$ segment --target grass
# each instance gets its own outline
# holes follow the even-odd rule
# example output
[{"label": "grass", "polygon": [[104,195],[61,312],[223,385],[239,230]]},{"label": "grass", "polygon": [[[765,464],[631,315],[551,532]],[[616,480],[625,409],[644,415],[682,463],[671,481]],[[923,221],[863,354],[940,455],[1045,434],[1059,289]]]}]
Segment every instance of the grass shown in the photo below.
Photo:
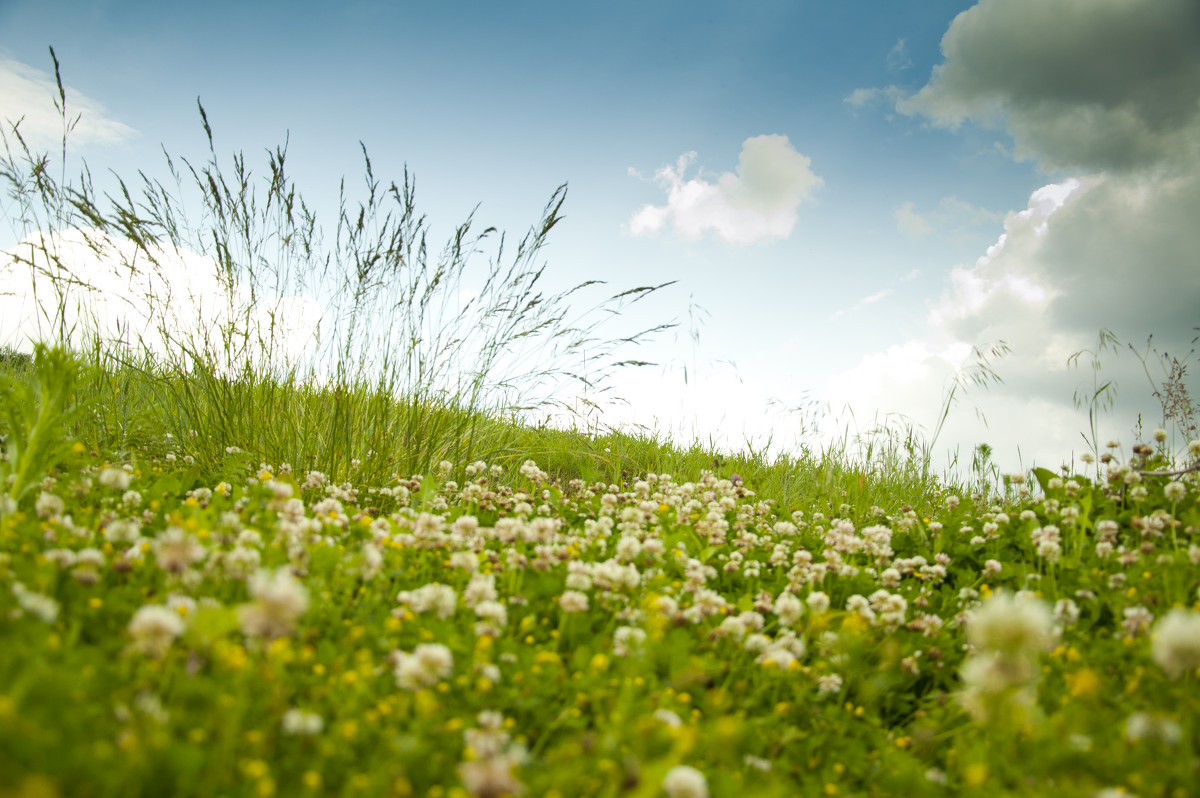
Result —
[{"label": "grass", "polygon": [[[13,129],[3,170],[28,243],[22,253],[61,345],[0,352],[0,479],[0,796],[482,796],[1191,795],[1200,758],[1199,442],[1171,451],[1166,433],[1095,452],[1088,473],[997,475],[980,449],[970,484],[933,476],[928,447],[901,433],[778,457],[750,448],[738,454],[595,425],[563,429],[528,422],[572,384],[596,392],[636,335],[602,338],[599,324],[570,315],[574,294],[540,297],[533,257],[562,207],[559,193],[510,266],[498,255],[481,277],[495,288],[475,305],[459,300],[475,245],[460,227],[442,259],[428,260],[408,181],[391,195],[398,215],[388,222],[367,160],[367,199],[340,219],[333,252],[320,253],[316,224],[283,176],[283,153],[269,156],[267,200],[252,200],[252,180],[240,156],[227,182],[214,164],[175,171],[193,176],[207,232],[198,233],[177,214],[186,201],[151,183],[136,203],[125,189],[106,211],[85,186],[63,186]],[[177,354],[105,328],[73,304],[83,283],[61,235],[86,222],[101,253],[130,252],[117,266],[166,273],[171,247],[217,242],[207,253],[227,275],[224,323],[205,331],[156,330]],[[303,360],[276,337],[301,284],[330,309]],[[1181,371],[1162,394],[1176,417],[1191,409]],[[550,346],[550,356],[530,365],[519,348],[528,339]],[[457,346],[473,352],[474,372],[452,368]],[[602,318],[649,288],[601,302]]]}]

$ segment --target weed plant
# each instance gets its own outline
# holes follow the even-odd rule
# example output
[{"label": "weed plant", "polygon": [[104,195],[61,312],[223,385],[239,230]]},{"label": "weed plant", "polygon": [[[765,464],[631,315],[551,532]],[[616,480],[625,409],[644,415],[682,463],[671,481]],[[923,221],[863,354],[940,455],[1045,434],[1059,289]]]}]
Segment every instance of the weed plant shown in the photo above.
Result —
[{"label": "weed plant", "polygon": [[[11,154],[3,170],[29,231],[20,257],[43,281],[59,343],[0,356],[0,796],[502,796],[1171,795],[1193,795],[1200,761],[1199,441],[1172,450],[1167,431],[1095,454],[1092,475],[1040,470],[988,480],[987,451],[977,450],[976,483],[959,486],[930,476],[928,449],[899,434],[876,437],[862,460],[843,446],[769,459],[762,449],[729,454],[641,433],[529,426],[508,387],[536,395],[595,331],[567,321],[565,297],[538,298],[535,270],[497,271],[493,297],[474,305],[437,292],[464,276],[467,230],[431,266],[406,185],[391,194],[399,215],[381,220],[368,164],[368,199],[342,219],[333,256],[309,261],[309,217],[283,177],[283,151],[272,154],[269,199],[256,204],[240,157],[227,183],[214,165],[183,169],[201,189],[210,236],[189,234],[175,197],[151,183],[138,203],[127,190],[102,214],[90,189],[55,181],[12,129],[25,165]],[[132,245],[141,264],[164,263],[171,248],[214,240],[229,311],[207,337],[158,328],[176,355],[80,326],[68,299],[82,283],[60,242],[82,220],[102,253]],[[272,246],[283,255],[268,262],[329,266],[305,287],[340,310],[317,339],[322,360],[299,362],[279,334],[298,284],[257,260]],[[525,369],[509,344],[528,338],[565,342],[548,364]],[[517,252],[526,265],[552,225],[544,221]],[[451,368],[457,346],[472,353],[473,373]],[[1162,397],[1190,409],[1181,377]],[[64,226],[28,222],[35,204]],[[454,328],[465,317],[499,325],[485,330]],[[262,234],[263,207],[281,223]]]}]

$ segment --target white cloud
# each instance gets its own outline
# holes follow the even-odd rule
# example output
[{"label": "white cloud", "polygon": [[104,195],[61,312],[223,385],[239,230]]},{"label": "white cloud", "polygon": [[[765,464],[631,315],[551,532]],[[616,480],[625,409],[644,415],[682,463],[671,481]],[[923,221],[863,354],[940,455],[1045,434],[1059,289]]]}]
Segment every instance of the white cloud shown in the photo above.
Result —
[{"label": "white cloud", "polygon": [[1200,151],[1200,104],[1196,101],[1200,79],[1200,5],[1193,0],[1098,0],[1094,2],[1068,2],[1064,0],[984,0],[956,17],[941,41],[945,62],[934,69],[930,82],[912,97],[899,99],[897,111],[927,116],[934,124],[952,129],[969,119],[986,124],[1005,125],[1015,141],[1017,158],[1035,159],[1047,169],[1078,168],[1090,170],[1136,169],[1182,155],[1194,160]]},{"label": "white cloud", "polygon": [[696,158],[696,152],[682,154],[673,165],[666,165],[655,172],[656,181],[667,191],[667,204],[662,206],[647,205],[633,215],[628,224],[631,235],[656,234],[669,225],[681,237],[695,241],[708,232],[734,245],[787,238],[798,220],[796,208],[825,182],[811,171],[811,159],[796,151],[785,135],[761,135],[744,140],[736,173],[724,173],[713,183],[702,176],[685,179],[687,168]]},{"label": "white cloud", "polygon": [[897,223],[898,230],[907,237],[918,238],[931,234],[934,230],[933,226],[926,218],[915,212],[915,202],[907,201],[894,210],[894,217]]},{"label": "white cloud", "polygon": [[[67,330],[66,343],[75,348],[87,348],[96,334],[105,342],[120,343],[160,356],[179,356],[181,342],[193,347],[221,347],[220,329],[232,329],[250,337],[251,362],[264,366],[305,362],[315,349],[317,328],[325,314],[321,305],[309,296],[266,297],[260,294],[252,301],[248,288],[235,283],[227,291],[218,278],[219,268],[211,258],[191,252],[152,247],[148,252],[158,264],[148,263],[146,253],[128,242],[92,230],[72,229],[48,236],[37,234],[0,253],[0,344],[28,352],[36,341],[51,343],[60,340],[60,329]],[[228,357],[231,366],[236,364],[236,353],[213,350],[218,366]]]},{"label": "white cloud", "polygon": [[863,298],[847,309],[837,311],[830,316],[831,320],[836,319],[848,313],[857,311],[867,306],[875,303],[887,297],[893,293],[893,288],[884,288],[869,295]]},{"label": "white cloud", "polygon": [[890,70],[899,71],[910,68],[913,63],[907,51],[906,40],[901,37],[887,54],[887,65]]},{"label": "white cloud", "polygon": [[[1100,419],[1099,443],[1111,438],[1130,444],[1139,413],[1149,428],[1164,421],[1141,362],[1126,349],[1103,356],[1101,375],[1067,367],[1071,354],[1096,347],[1102,327],[1140,349],[1152,333],[1157,350],[1185,356],[1200,325],[1200,226],[1200,101],[1200,7],[1189,0],[1136,0],[1083,3],[1042,0],[984,0],[955,19],[942,41],[945,61],[916,95],[898,100],[897,109],[951,129],[968,121],[1005,128],[1015,144],[1010,154],[1068,174],[1032,193],[1026,208],[1005,216],[1003,233],[972,265],[949,268],[945,293],[931,304],[922,333],[868,357],[830,381],[830,393],[848,398],[858,415],[892,411],[902,413],[932,431],[952,371],[944,354],[1004,341],[1012,352],[991,364],[1004,384],[967,388],[967,403],[953,411],[937,447],[951,446],[968,459],[975,443],[990,442],[1006,470],[1031,463],[1053,468],[1087,449],[1088,412],[1075,404],[1109,379],[1119,387],[1116,405]],[[943,215],[987,224],[995,215],[950,197],[937,210],[918,215],[916,207],[902,206],[896,217],[920,228],[913,216],[941,228]],[[862,90],[850,96],[861,103],[880,97],[884,90]],[[989,423],[986,427],[967,408],[975,403]]]},{"label": "white cloud", "polygon": [[844,98],[843,102],[855,108],[861,108],[879,101],[885,101],[889,104],[894,105],[908,95],[904,90],[894,85],[890,85],[884,88],[857,88]]},{"label": "white cloud", "polygon": [[914,201],[906,201],[896,208],[893,213],[899,232],[907,237],[915,239],[922,238],[938,230],[946,230],[958,234],[966,233],[967,228],[973,228],[984,224],[991,225],[1003,220],[1005,215],[976,207],[969,202],[955,196],[943,197],[935,210],[919,214]]},{"label": "white cloud", "polygon": [[[32,150],[39,151],[61,144],[63,133],[63,120],[55,105],[58,89],[54,76],[0,55],[0,97],[4,98],[2,114],[3,129],[8,135],[12,124],[20,120],[19,131]],[[69,134],[69,141],[78,146],[121,144],[137,136],[136,130],[108,116],[106,109],[98,102],[65,85],[68,118],[73,119],[78,115],[78,122]]]}]

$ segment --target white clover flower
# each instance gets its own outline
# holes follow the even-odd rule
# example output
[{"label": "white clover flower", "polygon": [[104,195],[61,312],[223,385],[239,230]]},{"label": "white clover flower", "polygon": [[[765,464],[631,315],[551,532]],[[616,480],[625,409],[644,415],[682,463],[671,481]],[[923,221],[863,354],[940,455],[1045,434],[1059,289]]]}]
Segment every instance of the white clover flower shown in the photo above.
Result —
[{"label": "white clover flower", "polygon": [[747,636],[742,646],[748,651],[755,652],[764,652],[771,644],[770,638],[763,634],[759,633],[755,633]]},{"label": "white clover flower", "polygon": [[708,798],[709,793],[706,778],[701,772],[687,765],[679,765],[672,768],[666,775],[662,784],[664,790],[669,798]]},{"label": "white clover flower", "polygon": [[559,598],[558,603],[563,610],[568,613],[575,613],[587,611],[589,606],[589,600],[587,595],[579,591],[567,590]]},{"label": "white clover flower", "polygon": [[493,600],[479,602],[474,608],[474,610],[478,618],[491,622],[503,628],[507,624],[507,610],[504,604]]},{"label": "white clover flower", "polygon": [[50,597],[28,590],[21,582],[14,582],[11,589],[21,609],[33,615],[44,622],[50,624],[54,623],[59,613],[60,607],[57,601]]},{"label": "white clover flower", "polygon": [[744,765],[750,768],[763,772],[768,772],[772,770],[772,763],[767,759],[746,753],[743,758]]},{"label": "white clover flower", "polygon": [[65,510],[65,504],[63,499],[56,495],[43,491],[39,495],[35,503],[35,510],[38,516],[42,518],[61,518]]},{"label": "white clover flower", "polygon": [[270,639],[290,635],[294,630],[296,620],[306,611],[309,605],[308,591],[294,576],[289,568],[285,566],[271,572],[262,569],[249,579],[249,591],[256,601],[238,608],[243,633],[251,637],[264,637]]},{"label": "white clover flower", "polygon": [[614,654],[623,657],[629,656],[633,651],[640,648],[647,638],[646,632],[640,628],[627,626],[621,626],[614,631],[613,646]]},{"label": "white clover flower", "polygon": [[1056,620],[1064,626],[1070,626],[1075,624],[1080,616],[1080,611],[1076,603],[1070,599],[1059,599],[1054,606],[1053,614]]},{"label": "white clover flower", "polygon": [[818,679],[818,693],[824,695],[830,695],[839,693],[844,683],[843,677],[835,673],[820,676]]},{"label": "white clover flower", "polygon": [[586,591],[591,589],[593,584],[592,578],[588,574],[580,572],[568,573],[565,584],[565,587],[572,590]]},{"label": "white clover flower", "polygon": [[363,544],[359,571],[364,581],[371,581],[378,575],[384,563],[384,557],[381,549],[373,543],[369,541]]},{"label": "white clover flower", "polygon": [[185,624],[178,611],[162,605],[147,605],[137,609],[128,626],[128,630],[134,641],[134,647],[138,650],[155,657],[162,656],[177,637],[183,633]]},{"label": "white clover flower", "polygon": [[969,614],[967,626],[967,639],[973,646],[1005,652],[1034,652],[1045,648],[1051,639],[1052,617],[1044,602],[1037,599],[1015,599],[1005,592],[998,592]]},{"label": "white clover flower", "polygon": [[294,708],[291,708],[284,713],[281,720],[283,734],[295,736],[314,736],[319,734],[323,731],[324,723],[322,716],[318,714]]},{"label": "white clover flower", "polygon": [[1186,672],[1200,667],[1200,613],[1185,610],[1175,609],[1162,618],[1155,627],[1151,651],[1152,657],[1173,680]]},{"label": "white clover flower", "polygon": [[223,556],[221,561],[229,575],[235,578],[245,578],[259,569],[261,558],[260,552],[254,548],[248,548],[238,545]]},{"label": "white clover flower", "polygon": [[1123,613],[1124,617],[1122,624],[1123,629],[1127,635],[1135,637],[1146,633],[1154,619],[1154,615],[1145,606],[1135,605],[1124,609]]},{"label": "white clover flower", "polygon": [[668,709],[659,708],[653,714],[654,718],[672,728],[678,728],[682,726],[682,720],[676,713]]},{"label": "white clover flower", "polygon": [[1182,730],[1178,723],[1166,716],[1141,712],[1135,712],[1127,718],[1125,726],[1125,735],[1127,740],[1131,742],[1143,739],[1160,739],[1169,745],[1176,745],[1182,737]]},{"label": "white clover flower", "polygon": [[130,474],[120,467],[109,466],[102,469],[97,477],[101,485],[123,491],[127,490],[131,482],[131,478]]},{"label": "white clover flower", "polygon": [[787,647],[775,644],[771,644],[756,658],[756,662],[764,666],[770,664],[776,666],[781,670],[787,670],[790,665],[798,659]]},{"label": "white clover flower", "polygon": [[1164,487],[1164,495],[1168,500],[1176,503],[1181,501],[1185,498],[1187,491],[1185,485],[1181,482],[1173,480]]},{"label": "white clover flower", "polygon": [[491,574],[481,575],[477,574],[471,578],[463,593],[463,601],[468,608],[472,608],[482,601],[496,600],[498,596],[495,586],[495,576]]},{"label": "white clover flower", "polygon": [[791,627],[799,620],[803,612],[803,605],[795,595],[785,590],[779,595],[774,604],[773,611],[778,616],[780,624],[786,627]]},{"label": "white clover flower", "polygon": [[450,555],[449,562],[451,568],[463,570],[470,574],[476,573],[479,567],[478,556],[472,551],[457,551]]},{"label": "white clover flower", "polygon": [[62,548],[56,548],[43,551],[42,556],[49,562],[63,569],[69,568],[75,564],[77,560],[77,555],[73,550]]},{"label": "white clover flower", "polygon": [[399,650],[392,653],[391,658],[394,664],[394,672],[398,686],[405,689],[416,690],[422,687],[435,685],[442,679],[448,677],[453,671],[453,655],[447,647],[441,644],[420,644],[410,654]]},{"label": "white clover flower", "polygon": [[172,526],[154,540],[153,545],[157,564],[164,570],[173,573],[180,573],[205,556],[205,548],[197,541],[196,537],[176,526]]},{"label": "white clover flower", "polygon": [[429,583],[412,592],[404,591],[398,594],[397,600],[407,605],[414,611],[418,613],[432,611],[441,619],[447,619],[455,613],[457,605],[457,595],[452,587],[438,583]]},{"label": "white clover flower", "polygon": [[820,614],[825,612],[829,609],[831,602],[828,595],[821,591],[817,591],[812,593],[807,597],[806,602],[809,608],[815,613]]},{"label": "white clover flower", "polygon": [[518,795],[524,792],[525,786],[512,774],[518,763],[512,755],[505,753],[497,753],[491,756],[485,756],[459,764],[458,770],[464,789],[473,798],[493,798],[491,796]]},{"label": "white clover flower", "polygon": [[742,618],[735,616],[731,616],[725,618],[719,626],[714,630],[713,634],[719,637],[730,637],[736,640],[741,640],[746,635],[746,624]]}]

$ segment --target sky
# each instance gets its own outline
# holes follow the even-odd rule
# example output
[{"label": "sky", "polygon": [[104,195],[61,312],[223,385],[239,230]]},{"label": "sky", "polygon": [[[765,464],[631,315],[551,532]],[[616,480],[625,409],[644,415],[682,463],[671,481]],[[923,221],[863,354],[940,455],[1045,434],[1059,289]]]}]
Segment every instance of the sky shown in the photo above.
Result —
[{"label": "sky", "polygon": [[[604,422],[644,426],[668,437],[779,451],[908,424],[932,437],[951,385],[962,385],[935,444],[935,466],[969,462],[976,444],[988,443],[1001,470],[1060,465],[1088,450],[1089,412],[1077,402],[1112,380],[1116,404],[1100,413],[1097,440],[1132,443],[1140,416],[1144,439],[1163,421],[1154,381],[1164,377],[1157,351],[1191,364],[1200,318],[1200,9],[1193,0],[897,0],[605,3],[222,2],[0,0],[0,115],[37,148],[55,151],[62,137],[49,46],[59,58],[70,109],[81,115],[69,151],[97,176],[163,175],[163,151],[202,160],[207,146],[196,105],[203,103],[221,157],[240,151],[261,171],[266,151],[287,141],[289,169],[320,217],[331,225],[339,179],[361,181],[363,146],[379,178],[400,181],[407,167],[438,241],[469,215],[519,238],[561,183],[569,186],[563,216],[542,253],[551,288],[601,278],[612,290],[672,282],[613,321],[613,336],[675,320],[680,326],[628,354],[658,364],[618,374]],[[28,337],[17,302],[30,280],[13,269],[0,275],[0,337],[20,347]],[[1103,329],[1120,343],[1103,347],[1099,376],[1085,351],[1099,352]],[[186,274],[203,271],[204,253],[187,253]],[[0,246],[11,247],[21,235],[0,225]],[[1196,434],[1171,429],[1178,444]]]}]

